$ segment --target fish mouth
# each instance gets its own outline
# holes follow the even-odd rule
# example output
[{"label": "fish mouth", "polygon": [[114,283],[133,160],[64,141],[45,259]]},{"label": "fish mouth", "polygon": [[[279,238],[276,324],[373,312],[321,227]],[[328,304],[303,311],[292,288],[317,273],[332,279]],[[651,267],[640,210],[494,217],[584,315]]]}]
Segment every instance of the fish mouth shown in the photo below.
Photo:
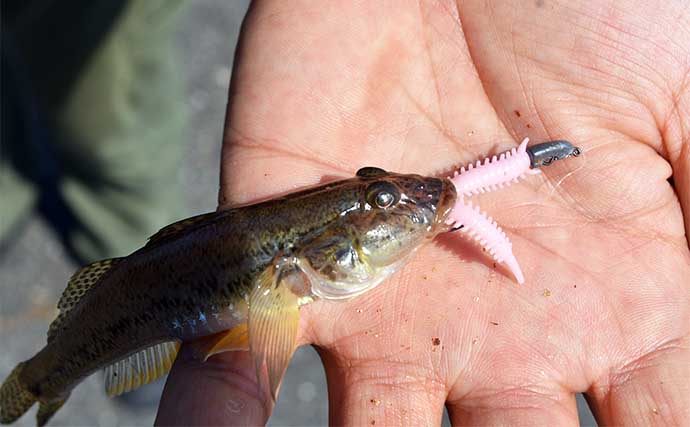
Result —
[{"label": "fish mouth", "polygon": [[447,224],[446,222],[454,206],[457,199],[457,191],[454,184],[448,179],[441,179],[441,190],[438,203],[436,209],[436,217],[432,227],[433,235],[448,231],[452,228],[452,225]]}]

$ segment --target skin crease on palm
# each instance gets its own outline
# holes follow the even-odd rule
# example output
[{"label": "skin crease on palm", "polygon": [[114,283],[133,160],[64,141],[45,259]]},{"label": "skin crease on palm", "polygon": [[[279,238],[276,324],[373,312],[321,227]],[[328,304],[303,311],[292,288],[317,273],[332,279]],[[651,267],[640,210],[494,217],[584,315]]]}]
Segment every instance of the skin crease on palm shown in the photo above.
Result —
[{"label": "skin crease on palm", "polygon": [[[351,177],[359,167],[370,165],[398,172],[443,175],[463,164],[513,148],[526,135],[534,142],[566,138],[585,150],[580,158],[559,162],[509,188],[472,198],[506,230],[527,279],[523,287],[458,233],[443,235],[422,248],[407,266],[371,292],[346,302],[319,301],[302,309],[299,344],[316,344],[328,377],[331,424],[356,425],[439,425],[445,403],[453,424],[526,424],[573,425],[578,421],[574,393],[584,391],[600,424],[685,424],[690,418],[690,254],[686,232],[690,229],[690,10],[683,1],[571,1],[491,2],[474,0],[461,2],[255,2],[245,20],[232,82],[222,161],[221,207],[246,203],[338,177]],[[158,424],[262,424],[269,415],[252,391],[253,369],[245,353],[223,353],[200,366],[183,353],[168,382],[157,420]]]}]

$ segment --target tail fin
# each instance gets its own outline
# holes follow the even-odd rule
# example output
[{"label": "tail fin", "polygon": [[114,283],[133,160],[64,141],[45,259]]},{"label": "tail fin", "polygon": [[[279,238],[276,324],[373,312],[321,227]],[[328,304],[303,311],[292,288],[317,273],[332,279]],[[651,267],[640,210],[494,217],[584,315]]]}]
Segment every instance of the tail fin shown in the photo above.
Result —
[{"label": "tail fin", "polygon": [[36,418],[36,422],[38,427],[43,427],[52,417],[63,405],[66,401],[68,396],[65,398],[48,402],[39,402],[39,408],[37,412]]},{"label": "tail fin", "polygon": [[8,424],[13,422],[20,417],[35,403],[37,399],[26,387],[20,379],[21,372],[25,365],[25,362],[22,362],[11,372],[0,388],[0,423],[4,424]]},{"label": "tail fin", "polygon": [[[0,388],[0,423],[4,424],[8,424],[13,422],[22,416],[25,412],[29,410],[38,399],[34,394],[30,392],[20,378],[21,372],[26,367],[26,362],[22,362],[11,372]],[[37,420],[37,425],[40,427],[44,426],[57,410],[61,408],[69,395],[67,395],[62,399],[45,402],[39,402],[39,408],[36,416]]]}]

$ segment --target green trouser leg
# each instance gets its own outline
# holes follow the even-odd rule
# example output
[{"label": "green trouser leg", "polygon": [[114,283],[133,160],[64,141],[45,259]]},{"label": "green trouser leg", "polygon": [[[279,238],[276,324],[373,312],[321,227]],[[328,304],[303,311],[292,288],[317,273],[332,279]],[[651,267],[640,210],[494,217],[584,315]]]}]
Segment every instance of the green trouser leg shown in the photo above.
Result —
[{"label": "green trouser leg", "polygon": [[[32,182],[20,175],[14,167],[10,165],[6,156],[0,155],[0,239],[6,238],[17,225],[27,216],[27,212],[30,211],[37,197],[36,189]],[[0,243],[5,243],[3,239]]]},{"label": "green trouser leg", "polygon": [[[52,0],[3,0],[0,17],[2,73],[0,140],[0,255],[13,244],[14,239],[23,229],[20,225],[27,220],[39,201],[59,200],[53,186],[56,171],[50,147],[53,113],[71,87],[86,61],[110,31],[123,10],[127,0],[71,0],[67,2],[56,2]],[[67,217],[63,214],[51,215],[51,220],[59,221]]]},{"label": "green trouser leg", "polygon": [[28,217],[27,213],[32,209],[38,196],[35,184],[36,180],[27,166],[31,163],[34,154],[30,143],[32,122],[26,100],[22,95],[18,81],[18,71],[10,69],[11,65],[6,52],[0,52],[2,56],[2,70],[5,74],[2,79],[3,86],[0,95],[2,99],[0,131],[0,253],[12,243],[9,238],[14,230],[19,231],[19,225]]},{"label": "green trouser leg", "polygon": [[56,120],[58,129],[57,150],[62,172],[59,188],[65,201],[77,220],[77,226],[68,232],[67,240],[77,256],[85,261],[126,255],[144,243],[148,235],[182,216],[182,198],[178,183],[178,173],[183,149],[184,127],[183,89],[173,53],[173,33],[182,2],[165,0],[134,0],[129,3],[112,30],[87,63],[65,101],[58,110]]}]

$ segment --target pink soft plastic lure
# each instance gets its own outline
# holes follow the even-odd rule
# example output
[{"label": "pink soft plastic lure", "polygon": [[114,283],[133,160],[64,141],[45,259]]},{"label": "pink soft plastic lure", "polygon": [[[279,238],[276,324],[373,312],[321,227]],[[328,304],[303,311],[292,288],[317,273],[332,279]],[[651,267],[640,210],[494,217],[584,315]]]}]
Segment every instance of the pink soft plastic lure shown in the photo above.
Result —
[{"label": "pink soft plastic lure", "polygon": [[556,160],[579,155],[581,150],[565,140],[552,141],[527,147],[529,139],[525,138],[518,147],[506,152],[461,168],[451,179],[456,187],[458,198],[448,222],[482,246],[496,262],[505,264],[520,284],[524,283],[524,277],[512,250],[512,244],[506,234],[493,219],[465,198],[476,194],[494,190],[516,182],[527,174],[536,174],[541,172],[536,168],[549,165]]}]

